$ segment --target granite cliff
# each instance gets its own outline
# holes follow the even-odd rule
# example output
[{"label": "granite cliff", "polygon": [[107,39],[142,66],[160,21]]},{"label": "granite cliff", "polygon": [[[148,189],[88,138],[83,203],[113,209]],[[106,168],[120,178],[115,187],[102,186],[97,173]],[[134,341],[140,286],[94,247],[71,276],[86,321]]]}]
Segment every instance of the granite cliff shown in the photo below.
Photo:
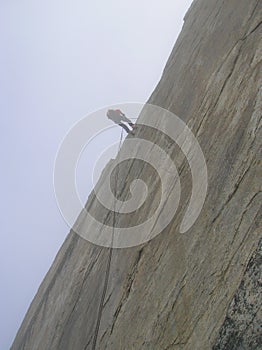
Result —
[{"label": "granite cliff", "polygon": [[[161,234],[145,244],[131,248],[113,250],[93,245],[71,231],[66,239],[32,303],[11,348],[15,350],[86,350],[94,348],[94,334],[97,349],[123,350],[154,349],[208,350],[261,349],[262,345],[261,330],[261,222],[261,139],[261,104],[262,90],[261,59],[262,55],[261,34],[262,2],[258,0],[195,0],[185,17],[185,23],[165,68],[161,80],[150,98],[149,102],[175,113],[189,125],[201,146],[206,159],[209,180],[206,200],[199,218],[188,232],[181,234],[177,231],[191,191],[189,167],[176,146],[156,131],[140,128],[138,136],[145,139],[152,139],[176,159],[182,187],[182,199],[177,214]],[[131,162],[121,172],[120,179],[138,177],[150,179],[151,168],[138,162]],[[158,182],[155,182],[145,211],[153,209],[158,200]],[[92,193],[86,206],[98,216],[102,213]],[[129,181],[123,181],[120,185],[123,200],[128,194]],[[110,268],[103,306],[104,280],[110,258]],[[118,226],[125,224],[125,218],[118,217]],[[138,220],[138,217],[128,217],[129,221]],[[171,209],[164,206],[163,210],[167,212]],[[98,187],[104,181],[102,175]],[[100,314],[99,328],[97,321]]]}]

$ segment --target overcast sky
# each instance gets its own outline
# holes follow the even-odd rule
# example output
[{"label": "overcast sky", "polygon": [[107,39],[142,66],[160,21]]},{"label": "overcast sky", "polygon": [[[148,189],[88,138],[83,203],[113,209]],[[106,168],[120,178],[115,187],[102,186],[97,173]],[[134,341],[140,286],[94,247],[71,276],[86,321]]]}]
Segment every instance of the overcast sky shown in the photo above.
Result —
[{"label": "overcast sky", "polygon": [[[0,301],[1,312],[0,327],[0,350],[8,349],[11,344],[25,313],[41,282],[69,230],[62,218],[56,204],[53,187],[53,169],[55,157],[59,144],[70,127],[88,113],[108,105],[124,102],[146,102],[158,82],[169,55],[183,24],[183,18],[192,0],[98,0],[94,1],[84,0],[0,0],[0,77],[1,149],[2,170],[1,174],[2,196],[0,213],[1,217],[1,243],[0,266],[1,278]],[[119,131],[116,126],[115,137],[118,138]]]}]

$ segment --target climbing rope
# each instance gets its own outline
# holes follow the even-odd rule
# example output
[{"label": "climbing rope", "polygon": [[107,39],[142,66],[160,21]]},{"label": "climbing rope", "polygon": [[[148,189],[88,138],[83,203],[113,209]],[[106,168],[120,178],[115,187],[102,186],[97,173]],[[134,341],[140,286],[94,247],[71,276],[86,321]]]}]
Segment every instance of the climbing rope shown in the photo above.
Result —
[{"label": "climbing rope", "polygon": [[[113,221],[112,233],[111,246],[110,244],[108,259],[107,264],[103,289],[101,300],[99,307],[98,316],[95,330],[94,335],[92,347],[92,350],[96,350],[96,347],[99,330],[101,321],[105,298],[108,287],[108,286],[111,264],[113,249],[113,245],[115,229],[116,217],[116,203],[117,199],[116,196],[117,192],[118,176],[118,171],[116,172],[115,181],[115,198],[114,202]],[[123,130],[122,128],[117,154],[119,153],[122,142],[123,136]]]}]

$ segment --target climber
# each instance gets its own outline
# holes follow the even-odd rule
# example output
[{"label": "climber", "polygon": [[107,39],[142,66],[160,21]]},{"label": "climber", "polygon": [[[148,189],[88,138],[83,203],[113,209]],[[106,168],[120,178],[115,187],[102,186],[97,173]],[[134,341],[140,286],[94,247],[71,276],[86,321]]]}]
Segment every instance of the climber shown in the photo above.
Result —
[{"label": "climber", "polygon": [[[115,123],[122,127],[127,133],[134,135],[135,124],[132,123],[131,120],[128,119],[122,111],[118,109],[114,110],[113,109],[109,109],[107,112],[107,117]],[[122,122],[126,122],[131,128],[130,130],[127,125]]]}]

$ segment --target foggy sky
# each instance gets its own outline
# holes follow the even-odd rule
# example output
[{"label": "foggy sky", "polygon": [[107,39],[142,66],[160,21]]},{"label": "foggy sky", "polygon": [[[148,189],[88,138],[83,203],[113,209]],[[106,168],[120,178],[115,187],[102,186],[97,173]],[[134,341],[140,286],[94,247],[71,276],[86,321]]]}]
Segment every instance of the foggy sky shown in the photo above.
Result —
[{"label": "foggy sky", "polygon": [[[1,251],[0,258],[1,280],[0,300],[1,312],[0,349],[8,349],[11,344],[31,301],[50,266],[69,229],[64,222],[56,205],[53,187],[53,169],[55,157],[59,144],[70,127],[88,113],[104,106],[125,102],[146,102],[160,78],[163,69],[183,23],[183,18],[192,0],[164,0],[160,1],[148,0],[102,0],[98,1],[78,0],[44,0],[0,0],[0,69],[1,157],[2,162],[1,181],[2,189],[1,212]],[[113,135],[117,139],[120,131],[116,128]],[[83,190],[83,175],[79,191]]]}]

